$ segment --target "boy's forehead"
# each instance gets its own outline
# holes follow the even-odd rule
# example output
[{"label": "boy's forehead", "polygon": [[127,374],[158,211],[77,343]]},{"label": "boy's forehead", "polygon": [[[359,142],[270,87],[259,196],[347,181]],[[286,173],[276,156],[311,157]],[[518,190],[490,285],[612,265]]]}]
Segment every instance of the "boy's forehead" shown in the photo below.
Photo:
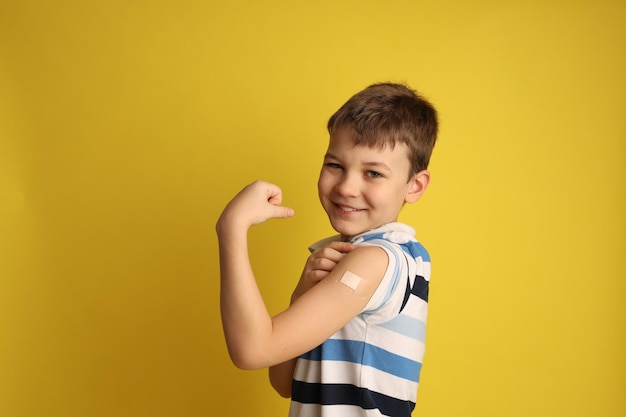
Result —
[{"label": "boy's forehead", "polygon": [[391,158],[400,163],[399,159],[410,164],[410,153],[407,145],[401,142],[397,143],[390,141],[384,141],[374,144],[368,144],[360,143],[351,136],[343,135],[331,135],[326,155],[331,155],[337,157],[344,155],[359,155],[366,158],[387,159]]},{"label": "boy's forehead", "polygon": [[383,138],[372,143],[360,141],[352,135],[348,134],[344,134],[347,132],[339,132],[330,135],[328,147],[329,150],[333,148],[342,148],[360,150],[370,151],[378,153],[384,153],[398,151],[402,152],[408,150],[408,146],[402,142],[396,142],[391,139]]},{"label": "boy's forehead", "polygon": [[394,149],[398,145],[403,145],[403,142],[399,142],[388,136],[382,133],[366,139],[358,134],[348,125],[343,125],[330,134],[330,139],[331,145],[333,142],[345,145],[350,145],[356,147],[360,147],[383,150],[386,148]]}]

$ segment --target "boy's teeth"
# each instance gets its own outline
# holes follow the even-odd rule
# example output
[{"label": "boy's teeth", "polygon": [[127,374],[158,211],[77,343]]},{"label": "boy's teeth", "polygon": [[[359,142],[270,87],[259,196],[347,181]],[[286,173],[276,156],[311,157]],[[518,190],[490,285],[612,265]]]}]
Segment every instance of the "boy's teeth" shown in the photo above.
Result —
[{"label": "boy's teeth", "polygon": [[338,206],[344,211],[357,211],[357,209],[349,207],[342,206]]}]

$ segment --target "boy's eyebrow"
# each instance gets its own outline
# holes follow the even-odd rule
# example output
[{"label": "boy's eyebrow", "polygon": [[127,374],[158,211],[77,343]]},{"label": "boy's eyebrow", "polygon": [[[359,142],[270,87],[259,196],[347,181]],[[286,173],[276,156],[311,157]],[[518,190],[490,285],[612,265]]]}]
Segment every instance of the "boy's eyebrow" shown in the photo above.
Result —
[{"label": "boy's eyebrow", "polygon": [[381,162],[371,161],[373,162],[365,162],[364,165],[367,166],[385,169],[389,171],[391,171],[391,168],[387,165],[385,163]]},{"label": "boy's eyebrow", "polygon": [[[364,162],[363,165],[379,169],[383,169],[388,171],[392,171],[392,170],[388,165],[383,162],[373,161],[367,161],[369,162]],[[330,152],[328,152],[324,155],[324,159],[331,159],[338,160],[340,159]]]}]

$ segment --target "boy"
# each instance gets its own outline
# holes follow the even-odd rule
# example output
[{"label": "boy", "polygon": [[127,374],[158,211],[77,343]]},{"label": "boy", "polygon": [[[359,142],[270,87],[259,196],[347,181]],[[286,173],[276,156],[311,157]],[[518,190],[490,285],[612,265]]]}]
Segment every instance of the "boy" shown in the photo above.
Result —
[{"label": "boy", "polygon": [[283,397],[291,397],[290,416],[409,416],[414,408],[423,353],[430,264],[428,252],[414,239],[414,229],[396,221],[403,204],[416,202],[426,191],[430,178],[427,168],[437,133],[437,114],[432,105],[403,84],[373,84],[351,98],[328,121],[330,140],[318,181],[319,199],[338,237],[320,242],[309,257],[288,309],[270,318],[256,283],[247,253],[247,229],[270,218],[286,218],[294,215],[294,211],[281,205],[282,191],[273,184],[257,181],[244,188],[225,208],[216,226],[219,242],[221,274],[221,312],[226,341],[232,361],[240,368],[251,369],[270,367],[270,383]]}]

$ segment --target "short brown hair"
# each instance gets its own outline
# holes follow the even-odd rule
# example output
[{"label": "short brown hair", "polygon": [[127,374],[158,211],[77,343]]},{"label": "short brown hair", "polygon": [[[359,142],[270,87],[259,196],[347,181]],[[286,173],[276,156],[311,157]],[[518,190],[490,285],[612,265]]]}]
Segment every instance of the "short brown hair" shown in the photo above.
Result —
[{"label": "short brown hair", "polygon": [[379,83],[371,85],[353,96],[329,118],[327,127],[331,136],[339,127],[348,126],[352,128],[355,144],[382,148],[389,144],[392,148],[398,141],[406,144],[410,151],[411,175],[427,168],[436,140],[438,129],[438,122],[437,113],[434,106],[412,89],[404,84],[386,83]]}]

